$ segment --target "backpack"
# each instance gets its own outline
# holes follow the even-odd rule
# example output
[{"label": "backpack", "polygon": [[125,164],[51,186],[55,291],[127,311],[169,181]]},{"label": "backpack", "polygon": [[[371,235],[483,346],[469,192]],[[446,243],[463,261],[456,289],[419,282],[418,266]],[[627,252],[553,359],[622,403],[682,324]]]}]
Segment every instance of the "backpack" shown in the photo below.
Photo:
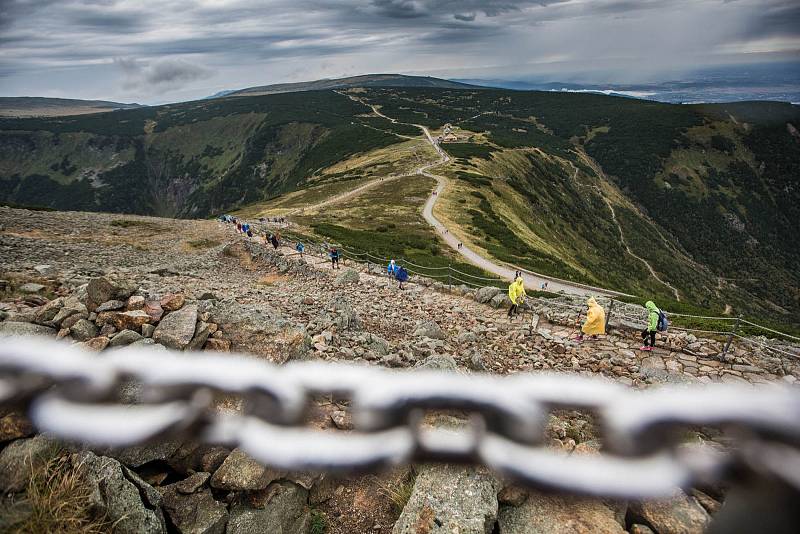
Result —
[{"label": "backpack", "polygon": [[669,325],[669,321],[667,315],[663,311],[659,310],[659,313],[657,325],[657,331],[662,332],[667,332]]}]

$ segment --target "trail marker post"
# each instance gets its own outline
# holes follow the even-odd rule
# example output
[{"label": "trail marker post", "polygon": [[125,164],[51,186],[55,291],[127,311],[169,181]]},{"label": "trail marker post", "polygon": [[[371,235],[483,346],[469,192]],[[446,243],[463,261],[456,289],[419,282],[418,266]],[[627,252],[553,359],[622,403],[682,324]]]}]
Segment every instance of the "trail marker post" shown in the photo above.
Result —
[{"label": "trail marker post", "polygon": [[731,332],[728,336],[726,343],[723,350],[722,355],[727,355],[734,336],[738,333],[738,328],[739,330],[741,320],[741,316],[738,316]]},{"label": "trail marker post", "polygon": [[604,329],[607,334],[608,330],[608,329],[614,306],[614,300],[613,297],[610,301],[608,310],[605,317],[605,322]]}]

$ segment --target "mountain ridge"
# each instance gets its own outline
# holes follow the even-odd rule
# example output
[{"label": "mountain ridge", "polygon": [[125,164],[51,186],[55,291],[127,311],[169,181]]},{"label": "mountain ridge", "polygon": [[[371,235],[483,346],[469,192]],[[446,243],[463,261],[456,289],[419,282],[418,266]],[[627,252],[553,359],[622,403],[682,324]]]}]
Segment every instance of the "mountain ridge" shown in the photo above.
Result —
[{"label": "mountain ridge", "polygon": [[122,109],[134,109],[146,106],[135,103],[123,103],[101,100],[91,100],[24,96],[26,97],[0,97],[0,117],[45,117],[66,116],[114,111]]},{"label": "mountain ridge", "polygon": [[223,98],[241,96],[256,96],[289,92],[298,92],[314,90],[337,89],[344,89],[358,87],[431,87],[447,89],[480,89],[475,85],[433,77],[395,74],[367,74],[348,77],[315,80],[311,81],[272,84],[220,92],[208,98]]}]

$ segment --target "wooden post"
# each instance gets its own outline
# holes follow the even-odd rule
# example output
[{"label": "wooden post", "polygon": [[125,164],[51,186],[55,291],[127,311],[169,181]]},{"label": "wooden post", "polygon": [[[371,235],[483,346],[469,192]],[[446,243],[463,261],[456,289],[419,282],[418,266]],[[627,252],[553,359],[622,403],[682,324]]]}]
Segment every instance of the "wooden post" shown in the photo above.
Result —
[{"label": "wooden post", "polygon": [[448,264],[448,290],[449,292],[452,291],[452,283],[451,264]]},{"label": "wooden post", "polygon": [[607,334],[611,316],[613,312],[614,302],[613,297],[610,302],[608,310],[606,314],[605,319],[605,320],[604,330]]},{"label": "wooden post", "polygon": [[723,356],[727,355],[734,336],[738,331],[740,325],[741,319],[740,315],[736,320],[733,330],[731,332],[728,336],[727,340],[722,353]]}]

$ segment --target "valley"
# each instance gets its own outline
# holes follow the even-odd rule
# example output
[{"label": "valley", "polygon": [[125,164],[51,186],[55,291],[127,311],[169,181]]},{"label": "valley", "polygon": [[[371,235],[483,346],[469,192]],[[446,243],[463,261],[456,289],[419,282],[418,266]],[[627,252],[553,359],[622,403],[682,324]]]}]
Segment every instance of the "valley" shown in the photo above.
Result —
[{"label": "valley", "polygon": [[[797,106],[769,103],[679,106],[596,95],[527,92],[468,88],[368,86],[332,90],[236,97],[64,119],[0,120],[0,178],[4,183],[1,201],[13,205],[199,217],[234,211],[244,217],[288,216],[301,234],[318,236],[384,257],[403,257],[422,265],[439,266],[454,263],[476,276],[491,273],[508,278],[509,265],[543,276],[530,276],[529,285],[537,289],[546,276],[554,288],[588,287],[622,295],[654,298],[673,311],[743,314],[793,326],[800,304],[798,248],[791,246],[793,221],[800,220],[797,183],[800,142],[790,133],[800,117]],[[456,141],[438,143],[449,123]]]}]

